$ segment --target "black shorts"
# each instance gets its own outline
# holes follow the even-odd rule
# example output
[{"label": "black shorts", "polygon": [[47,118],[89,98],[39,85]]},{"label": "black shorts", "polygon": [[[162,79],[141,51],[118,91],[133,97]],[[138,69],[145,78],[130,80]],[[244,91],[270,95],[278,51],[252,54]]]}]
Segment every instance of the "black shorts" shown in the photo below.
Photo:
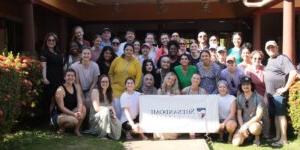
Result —
[{"label": "black shorts", "polygon": [[[128,121],[124,122],[122,125],[122,129],[124,129],[126,131],[131,131],[132,130],[132,126],[130,125]],[[133,120],[134,123],[138,123],[139,121],[139,116],[138,116],[134,119]]]}]

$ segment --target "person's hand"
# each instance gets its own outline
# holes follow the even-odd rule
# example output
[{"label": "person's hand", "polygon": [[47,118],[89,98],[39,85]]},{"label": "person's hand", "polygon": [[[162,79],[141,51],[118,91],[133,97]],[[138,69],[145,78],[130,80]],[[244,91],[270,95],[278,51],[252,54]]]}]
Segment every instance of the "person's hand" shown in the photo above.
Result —
[{"label": "person's hand", "polygon": [[225,123],[224,122],[220,124],[220,129],[222,129],[222,131],[225,127]]},{"label": "person's hand", "polygon": [[50,84],[49,80],[47,78],[43,78],[43,80],[42,80],[45,85],[46,85]]},{"label": "person's hand", "polygon": [[239,130],[239,133],[245,137],[248,137],[249,134],[247,128],[248,130],[248,125],[245,125],[245,124],[241,126]]},{"label": "person's hand", "polygon": [[75,116],[77,119],[81,119],[81,112],[77,112],[76,111]]},{"label": "person's hand", "polygon": [[132,128],[134,132],[138,133],[139,131],[139,126],[137,124],[133,124],[135,125],[132,125]]},{"label": "person's hand", "polygon": [[289,89],[287,88],[283,87],[276,90],[276,95],[282,95],[284,93]]}]

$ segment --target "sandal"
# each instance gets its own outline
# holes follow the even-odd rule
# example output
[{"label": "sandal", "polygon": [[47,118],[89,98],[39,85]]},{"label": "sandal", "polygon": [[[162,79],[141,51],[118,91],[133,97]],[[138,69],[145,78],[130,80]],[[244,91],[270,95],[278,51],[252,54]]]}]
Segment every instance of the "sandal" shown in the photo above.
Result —
[{"label": "sandal", "polygon": [[271,146],[274,147],[281,147],[286,144],[289,144],[286,142],[279,141],[272,143]]},{"label": "sandal", "polygon": [[132,133],[127,132],[129,133],[126,133],[126,140],[128,141],[133,140],[133,138],[131,134]]}]

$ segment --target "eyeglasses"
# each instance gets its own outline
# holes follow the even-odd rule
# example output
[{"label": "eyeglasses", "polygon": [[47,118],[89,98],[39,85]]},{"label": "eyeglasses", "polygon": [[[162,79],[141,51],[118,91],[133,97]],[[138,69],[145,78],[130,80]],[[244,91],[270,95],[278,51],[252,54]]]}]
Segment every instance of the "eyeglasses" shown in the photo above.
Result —
[{"label": "eyeglasses", "polygon": [[234,61],[227,61],[228,64],[234,64]]},{"label": "eyeglasses", "polygon": [[121,43],[117,42],[112,42],[112,45],[119,45]]},{"label": "eyeglasses", "polygon": [[47,39],[48,42],[55,42],[57,40],[53,39]]},{"label": "eyeglasses", "polygon": [[255,60],[262,60],[262,58],[258,57],[260,58],[252,58]]},{"label": "eyeglasses", "polygon": [[245,107],[248,108],[249,106],[249,101],[247,99],[245,102]]}]

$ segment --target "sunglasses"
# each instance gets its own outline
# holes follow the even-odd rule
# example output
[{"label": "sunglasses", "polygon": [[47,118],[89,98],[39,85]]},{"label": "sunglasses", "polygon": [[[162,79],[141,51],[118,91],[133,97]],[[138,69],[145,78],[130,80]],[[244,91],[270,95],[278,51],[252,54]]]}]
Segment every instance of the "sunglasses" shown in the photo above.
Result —
[{"label": "sunglasses", "polygon": [[249,106],[249,101],[247,99],[245,102],[245,107],[248,108]]},{"label": "sunglasses", "polygon": [[232,87],[235,88],[236,86],[233,80],[233,78],[230,83],[231,83]]}]

